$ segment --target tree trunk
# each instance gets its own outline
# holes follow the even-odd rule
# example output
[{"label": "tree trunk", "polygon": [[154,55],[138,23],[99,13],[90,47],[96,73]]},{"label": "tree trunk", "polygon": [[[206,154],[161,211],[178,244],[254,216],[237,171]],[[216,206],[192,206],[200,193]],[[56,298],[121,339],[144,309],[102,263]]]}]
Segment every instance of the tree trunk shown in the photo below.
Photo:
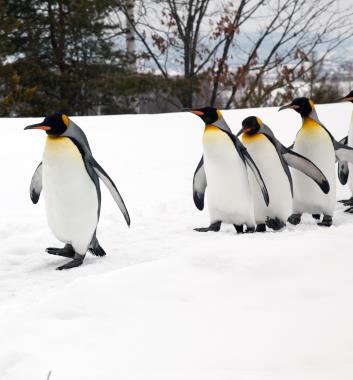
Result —
[{"label": "tree trunk", "polygon": [[135,0],[127,0],[127,14],[128,18],[131,22],[127,21],[126,46],[127,48],[128,64],[129,71],[136,72],[136,68],[135,45],[135,33],[132,25],[135,21],[134,16],[134,12]]}]

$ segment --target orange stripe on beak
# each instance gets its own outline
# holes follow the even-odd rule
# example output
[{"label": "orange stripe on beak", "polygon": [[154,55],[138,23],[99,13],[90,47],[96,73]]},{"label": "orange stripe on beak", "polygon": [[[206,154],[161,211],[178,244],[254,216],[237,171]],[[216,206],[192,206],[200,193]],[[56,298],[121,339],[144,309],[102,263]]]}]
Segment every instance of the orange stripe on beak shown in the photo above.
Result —
[{"label": "orange stripe on beak", "polygon": [[47,126],[39,124],[32,124],[34,125],[30,125],[24,128],[24,130],[30,130],[37,129],[47,131],[51,130],[51,127],[49,126]]},{"label": "orange stripe on beak", "polygon": [[189,111],[194,114],[199,116],[203,116],[204,114],[202,111],[194,110]]},{"label": "orange stripe on beak", "polygon": [[30,128],[33,129],[38,129],[46,131],[51,130],[51,127],[49,126],[37,126]]},{"label": "orange stripe on beak", "polygon": [[279,108],[278,111],[280,111],[286,109],[295,109],[293,110],[300,108],[300,106],[299,105],[295,105],[289,104],[290,105],[286,105]]}]

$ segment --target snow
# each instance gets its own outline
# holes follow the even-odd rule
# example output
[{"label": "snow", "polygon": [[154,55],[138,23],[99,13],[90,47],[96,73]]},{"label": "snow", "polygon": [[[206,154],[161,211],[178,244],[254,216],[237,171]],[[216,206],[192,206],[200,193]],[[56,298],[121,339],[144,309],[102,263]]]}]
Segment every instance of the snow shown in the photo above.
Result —
[{"label": "snow", "polygon": [[[132,221],[130,230],[107,190],[102,187],[103,205],[97,237],[108,255],[101,259],[88,254],[83,266],[67,271],[54,270],[66,260],[50,256],[43,251],[50,246],[60,246],[48,228],[42,199],[34,206],[29,199],[28,189],[31,176],[41,158],[45,137],[41,131],[22,131],[23,127],[39,119],[0,119],[1,132],[0,153],[2,172],[0,236],[2,245],[0,260],[0,380],[45,380],[51,370],[50,380],[147,380],[277,380],[351,380],[353,376],[353,269],[352,240],[353,216],[343,213],[343,207],[337,203],[333,228],[319,228],[311,217],[305,216],[301,225],[276,233],[236,235],[233,226],[223,226],[221,232],[201,234],[193,231],[193,227],[209,225],[207,209],[200,213],[193,205],[191,189],[193,172],[201,156],[202,123],[195,115],[180,113],[159,115],[135,115],[73,118],[85,131],[96,159],[114,180],[127,205]],[[234,132],[238,131],[242,118],[255,114],[272,128],[278,138],[287,145],[292,142],[301,122],[294,111],[277,112],[274,108],[226,111],[224,115]],[[338,140],[346,134],[352,111],[351,103],[317,106],[319,117]],[[338,199],[350,197],[349,188],[338,186]]]}]

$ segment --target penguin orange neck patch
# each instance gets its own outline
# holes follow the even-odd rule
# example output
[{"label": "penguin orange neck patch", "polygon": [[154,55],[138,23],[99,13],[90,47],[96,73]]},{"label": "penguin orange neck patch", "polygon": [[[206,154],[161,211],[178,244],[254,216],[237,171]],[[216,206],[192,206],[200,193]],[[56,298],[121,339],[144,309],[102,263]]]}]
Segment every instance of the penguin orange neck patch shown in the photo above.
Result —
[{"label": "penguin orange neck patch", "polygon": [[49,136],[51,135],[47,136],[47,142],[50,143],[55,143],[66,142],[66,140],[71,140],[66,137],[58,136]]},{"label": "penguin orange neck patch", "polygon": [[318,129],[322,128],[321,127],[317,122],[309,117],[304,117],[303,120],[302,128],[306,129],[307,130],[312,130],[320,128]]},{"label": "penguin orange neck patch", "polygon": [[[203,136],[203,143],[205,144],[209,144],[213,145],[213,144],[222,142],[224,141],[227,136],[224,132],[217,127],[213,125],[206,125]],[[226,140],[230,140],[228,137]]]},{"label": "penguin orange neck patch", "polygon": [[246,143],[253,142],[259,140],[260,140],[265,136],[261,133],[258,133],[251,135],[244,133],[243,133],[241,137],[242,142]]},{"label": "penguin orange neck patch", "polygon": [[211,124],[209,124],[205,126],[205,132],[221,132],[221,130],[217,127]]}]

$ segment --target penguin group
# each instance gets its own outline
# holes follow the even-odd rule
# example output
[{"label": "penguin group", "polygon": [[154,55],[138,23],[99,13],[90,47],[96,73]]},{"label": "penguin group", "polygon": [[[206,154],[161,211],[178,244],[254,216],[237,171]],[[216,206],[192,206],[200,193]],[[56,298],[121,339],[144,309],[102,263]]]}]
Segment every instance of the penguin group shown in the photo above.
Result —
[{"label": "penguin group", "polygon": [[[342,184],[348,183],[352,193],[352,197],[342,202],[349,207],[346,211],[353,214],[353,177],[348,174],[353,171],[353,117],[350,126],[348,136],[338,142],[319,120],[312,99],[298,98],[278,110],[292,109],[302,116],[302,125],[292,146],[286,147],[277,139],[272,131],[259,117],[251,116],[244,119],[238,133],[234,134],[217,108],[207,107],[187,110],[200,117],[205,126],[202,140],[203,154],[195,171],[193,181],[193,199],[197,208],[203,211],[206,191],[210,222],[209,226],[194,229],[200,232],[219,231],[223,223],[232,224],[237,233],[265,232],[267,228],[277,231],[283,229],[288,222],[294,225],[299,224],[303,213],[312,214],[320,226],[331,226],[336,197],[335,174],[335,162],[338,161],[338,177]],[[27,126],[24,130],[43,130],[47,135],[42,161],[36,168],[30,184],[30,198],[35,205],[43,193],[48,224],[55,237],[64,244],[63,248],[46,248],[48,254],[71,259],[56,269],[61,270],[81,266],[88,251],[97,256],[103,256],[107,254],[98,242],[96,230],[100,215],[101,203],[100,180],[107,187],[122,213],[128,226],[130,226],[130,217],[122,197],[113,181],[93,156],[85,133],[66,114],[56,113],[46,117],[42,122]],[[353,91],[340,100],[353,102]]]},{"label": "penguin group", "polygon": [[[319,226],[331,227],[336,198],[335,164],[338,160],[338,176],[343,185],[349,180],[352,197],[342,202],[351,208],[345,211],[353,213],[353,178],[349,176],[349,169],[353,170],[353,117],[348,136],[338,142],[319,120],[313,101],[304,97],[293,99],[290,104],[280,107],[279,111],[289,109],[299,113],[302,119],[302,125],[292,146],[286,147],[277,139],[272,131],[259,117],[251,116],[244,119],[240,131],[234,135],[219,110],[211,107],[207,107],[187,110],[201,118],[205,125],[203,137],[203,155],[194,173],[193,186],[193,197],[195,205],[199,210],[203,210],[206,188],[210,223],[208,227],[194,228],[198,232],[219,231],[222,223],[233,224],[238,233],[249,232],[265,232],[267,228],[277,231],[283,229],[288,222],[293,225],[299,224],[304,213],[310,213]],[[353,91],[340,100],[353,102]]]}]

